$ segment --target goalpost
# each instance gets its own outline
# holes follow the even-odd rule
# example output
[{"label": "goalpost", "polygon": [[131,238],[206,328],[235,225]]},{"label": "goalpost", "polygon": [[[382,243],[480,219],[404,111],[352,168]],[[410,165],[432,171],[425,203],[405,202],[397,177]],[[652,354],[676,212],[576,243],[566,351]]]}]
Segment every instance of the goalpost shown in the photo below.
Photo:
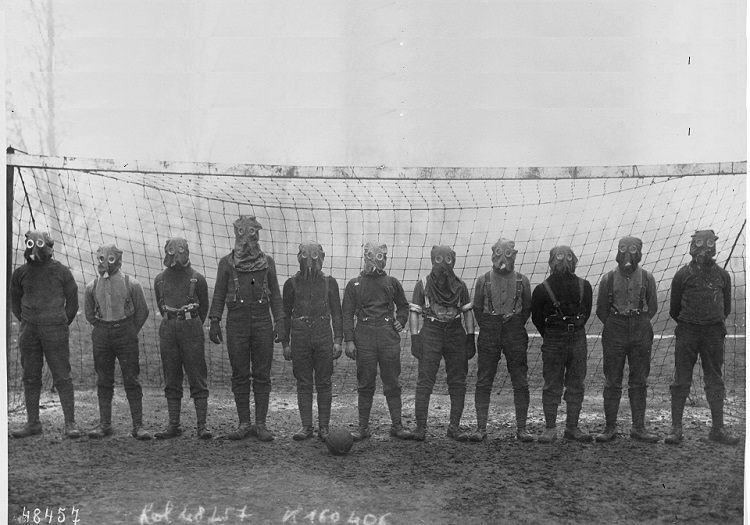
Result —
[{"label": "goalpost", "polygon": [[[8,272],[23,263],[23,234],[30,229],[48,230],[55,241],[55,257],[71,269],[79,287],[81,311],[71,326],[71,360],[75,386],[89,388],[95,384],[89,328],[83,313],[83,290],[95,276],[94,252],[100,244],[114,243],[123,250],[123,270],[142,284],[152,313],[141,334],[141,379],[144,386],[163,387],[157,330],[160,319],[153,292],[153,280],[162,269],[163,247],[168,237],[183,236],[188,240],[192,265],[206,276],[212,294],[218,260],[233,247],[232,221],[240,214],[255,215],[262,225],[260,247],[275,258],[280,284],[297,271],[297,246],[303,240],[316,239],[325,249],[324,271],[336,278],[341,289],[361,271],[362,243],[374,238],[389,245],[388,272],[401,281],[409,299],[417,280],[431,270],[429,251],[434,244],[451,245],[457,254],[456,272],[473,292],[476,278],[490,268],[490,246],[501,236],[517,241],[516,269],[529,277],[533,288],[547,276],[549,249],[558,244],[569,244],[580,259],[576,274],[591,281],[595,296],[601,277],[612,268],[618,239],[625,235],[639,236],[644,243],[642,266],[655,275],[660,310],[654,320],[654,340],[649,395],[666,398],[673,371],[673,322],[668,315],[670,282],[676,271],[689,260],[690,235],[697,229],[714,229],[717,234],[717,262],[730,272],[733,286],[732,313],[728,319],[724,374],[727,385],[727,410],[744,412],[745,380],[745,228],[746,162],[676,165],[542,168],[424,168],[233,165],[47,157],[10,152],[7,156],[8,188]],[[600,396],[603,385],[600,335],[601,325],[593,314],[587,328],[589,348],[587,396]],[[22,403],[16,320],[8,313],[8,363],[9,409]],[[231,373],[224,346],[205,342],[210,388],[229,388]],[[541,341],[530,321],[529,376],[531,392],[541,391]],[[334,390],[343,393],[356,392],[355,364],[343,356],[335,363]],[[295,391],[291,368],[278,351],[272,367],[274,391]],[[414,389],[418,367],[408,351],[408,335],[402,335],[402,385],[406,393]],[[512,389],[503,364],[495,382],[495,393]],[[696,367],[692,396],[703,398],[700,367]],[[469,389],[473,392],[477,359],[470,362]],[[48,371],[44,383],[52,387]]]}]

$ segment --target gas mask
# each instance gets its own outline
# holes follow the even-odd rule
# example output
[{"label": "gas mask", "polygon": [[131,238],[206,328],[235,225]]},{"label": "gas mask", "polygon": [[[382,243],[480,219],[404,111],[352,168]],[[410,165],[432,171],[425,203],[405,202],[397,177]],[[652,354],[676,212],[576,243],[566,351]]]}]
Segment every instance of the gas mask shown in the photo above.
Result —
[{"label": "gas mask", "polygon": [[97,251],[96,256],[98,267],[98,273],[103,277],[107,278],[118,271],[122,264],[122,251],[113,244],[102,245]]},{"label": "gas mask", "polygon": [[501,238],[492,246],[492,256],[493,268],[496,272],[503,273],[508,273],[513,271],[515,262],[516,255],[519,251],[515,249],[515,241]]},{"label": "gas mask", "polygon": [[618,248],[618,252],[616,256],[616,260],[620,269],[623,271],[631,272],[635,270],[642,258],[642,243],[641,239],[635,237],[627,236],[619,240]]},{"label": "gas mask", "polygon": [[714,262],[714,257],[716,254],[716,240],[718,239],[713,230],[697,230],[692,236],[689,252],[695,262],[699,264],[704,264]]},{"label": "gas mask", "polygon": [[564,273],[574,274],[578,260],[571,248],[569,246],[561,245],[553,248],[550,252],[549,266],[553,274],[566,274]]},{"label": "gas mask", "polygon": [[24,257],[27,262],[31,264],[43,264],[52,258],[53,254],[53,248],[54,242],[47,232],[32,230],[25,233],[25,244],[26,248],[24,252]]},{"label": "gas mask", "polygon": [[265,255],[258,244],[259,236],[259,230],[263,228],[254,216],[240,216],[233,224],[236,239],[233,251],[233,263],[236,270],[242,272],[258,271],[268,267],[267,260]]},{"label": "gas mask", "polygon": [[300,244],[297,259],[300,265],[300,272],[307,278],[312,278],[318,275],[322,271],[322,267],[325,254],[321,245],[314,241],[307,241]]},{"label": "gas mask", "polygon": [[432,275],[436,282],[443,284],[447,282],[448,278],[454,276],[454,268],[456,259],[454,250],[447,246],[440,246],[434,245],[431,251]]},{"label": "gas mask", "polygon": [[384,244],[379,244],[375,242],[367,242],[364,246],[364,261],[365,273],[384,273],[384,269],[386,265],[387,255],[387,246]]},{"label": "gas mask", "polygon": [[170,238],[166,243],[165,248],[164,266],[168,268],[177,267],[186,267],[190,265],[188,244],[185,238]]},{"label": "gas mask", "polygon": [[236,239],[234,250],[235,254],[240,254],[258,244],[259,238],[259,230],[263,228],[254,216],[240,216],[233,224]]}]

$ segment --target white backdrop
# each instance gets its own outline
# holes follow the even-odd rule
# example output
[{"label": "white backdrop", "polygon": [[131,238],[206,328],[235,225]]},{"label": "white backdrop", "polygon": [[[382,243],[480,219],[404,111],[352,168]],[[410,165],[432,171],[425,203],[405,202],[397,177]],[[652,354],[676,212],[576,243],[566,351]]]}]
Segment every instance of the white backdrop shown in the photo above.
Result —
[{"label": "white backdrop", "polygon": [[336,0],[317,2],[288,1],[120,0],[7,0],[6,5],[7,99],[8,143],[30,153],[91,157],[314,165],[425,166],[587,166],[746,160],[746,93],[745,2],[741,0],[584,1],[516,0],[493,2],[464,0],[387,2]]}]

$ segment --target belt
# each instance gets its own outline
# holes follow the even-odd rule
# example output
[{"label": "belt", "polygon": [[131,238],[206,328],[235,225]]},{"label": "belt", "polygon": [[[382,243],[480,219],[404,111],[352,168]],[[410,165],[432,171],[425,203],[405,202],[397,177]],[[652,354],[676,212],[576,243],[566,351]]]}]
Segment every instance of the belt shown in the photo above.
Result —
[{"label": "belt", "polygon": [[623,312],[612,310],[611,311],[615,316],[624,317],[633,317],[639,315],[644,312],[641,310],[637,309],[633,309],[625,312]]},{"label": "belt", "polygon": [[321,320],[330,321],[331,318],[327,316],[300,316],[298,317],[294,317],[293,316],[292,321],[296,320],[300,320],[309,324],[314,322],[318,320]]},{"label": "belt", "polygon": [[577,326],[571,323],[567,324],[560,323],[556,324],[548,324],[546,328],[547,332],[551,329],[560,331],[571,332],[569,333],[580,331],[585,329],[585,326],[581,326],[577,327]]},{"label": "belt", "polygon": [[431,323],[435,323],[445,325],[449,325],[457,322],[461,322],[461,318],[459,317],[450,320],[446,320],[446,321],[431,317],[425,317],[425,321],[430,321]]},{"label": "belt", "polygon": [[127,317],[120,320],[114,321],[106,321],[99,319],[97,325],[107,328],[118,328],[132,322],[132,317]]},{"label": "belt", "polygon": [[394,318],[390,316],[386,316],[381,318],[377,317],[358,317],[358,321],[367,324],[371,324],[392,323],[394,320]]},{"label": "belt", "polygon": [[[166,311],[166,319],[173,319],[182,320],[193,319],[198,317],[197,313],[182,311],[178,312]],[[186,317],[187,313],[190,317]]]}]

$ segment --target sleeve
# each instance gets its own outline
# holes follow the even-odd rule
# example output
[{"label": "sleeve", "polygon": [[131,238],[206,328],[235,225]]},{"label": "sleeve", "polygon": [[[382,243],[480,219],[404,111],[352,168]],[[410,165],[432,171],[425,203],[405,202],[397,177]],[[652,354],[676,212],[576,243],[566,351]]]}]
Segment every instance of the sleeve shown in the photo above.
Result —
[{"label": "sleeve", "polygon": [[[601,322],[605,324],[609,314],[609,301],[608,296],[609,292],[608,287],[608,277],[609,273],[605,273],[599,284],[597,299],[596,315]],[[651,306],[649,302],[649,311],[651,310]]]},{"label": "sleeve", "polygon": [[11,310],[13,314],[18,320],[20,323],[22,311],[21,302],[23,295],[23,288],[21,283],[23,271],[23,267],[19,267],[12,273],[10,287]]},{"label": "sleeve", "polygon": [[355,308],[356,302],[354,297],[355,291],[354,278],[348,282],[348,283],[345,289],[342,306],[342,318],[344,341],[353,341]]},{"label": "sleeve", "polygon": [[542,337],[545,335],[545,325],[544,306],[547,299],[547,295],[542,284],[536,286],[532,294],[531,305],[531,314],[532,322]]},{"label": "sleeve", "polygon": [[65,297],[65,309],[67,320],[67,324],[69,325],[74,321],[79,309],[78,286],[71,271],[65,266],[64,271],[63,289]]},{"label": "sleeve", "polygon": [[476,279],[473,303],[474,316],[476,324],[481,327],[481,323],[483,318],[484,302],[485,302],[484,285],[485,280],[484,276],[481,276]]},{"label": "sleeve", "polygon": [[407,326],[409,310],[409,304],[406,298],[405,293],[401,284],[395,277],[389,276],[390,277],[395,294],[394,301],[396,308],[396,319],[401,325],[405,327]]},{"label": "sleeve", "polygon": [[343,323],[341,302],[338,283],[332,276],[328,276],[329,281],[328,300],[332,321],[334,339],[334,343],[341,344],[343,339]]},{"label": "sleeve", "polygon": [[84,299],[84,308],[85,316],[88,322],[93,325],[97,323],[96,312],[96,304],[94,294],[94,290],[96,285],[97,279],[87,285],[85,290]]},{"label": "sleeve", "polygon": [[679,321],[679,316],[681,311],[683,286],[684,282],[684,273],[681,268],[675,275],[672,281],[670,299],[670,309],[669,314],[675,321]]},{"label": "sleeve", "polygon": [[654,276],[649,272],[647,272],[646,302],[648,309],[648,315],[649,319],[653,318],[656,314],[658,310],[657,285]]},{"label": "sleeve", "polygon": [[294,287],[292,281],[295,277],[290,277],[285,283],[283,287],[282,298],[283,308],[285,315],[284,322],[279,325],[279,339],[283,346],[288,345],[290,340],[291,320],[295,300]]},{"label": "sleeve", "polygon": [[412,302],[408,304],[410,312],[421,315],[422,313],[422,308],[424,304],[424,292],[422,280],[420,278],[415,285],[412,296]]},{"label": "sleeve", "polygon": [[524,322],[528,321],[531,314],[531,290],[529,278],[524,275],[522,278],[523,293],[522,298],[522,314]]},{"label": "sleeve", "polygon": [[732,289],[731,282],[731,278],[729,274],[726,270],[722,269],[723,287],[724,311],[724,318],[728,317],[731,312],[731,295]]},{"label": "sleeve", "polygon": [[462,312],[473,309],[473,307],[468,289],[465,283],[462,282],[462,288],[460,296],[460,304]]},{"label": "sleeve", "polygon": [[225,300],[227,293],[231,270],[227,262],[225,257],[220,260],[217,270],[217,274],[213,296],[209,313],[209,318],[219,320],[221,320],[225,305]]},{"label": "sleeve", "polygon": [[593,302],[593,292],[592,287],[589,281],[584,279],[584,294],[583,301],[584,313],[583,311],[584,319],[584,323],[588,322],[592,312]]},{"label": "sleeve", "polygon": [[140,331],[148,318],[149,314],[149,310],[146,301],[143,289],[139,282],[132,277],[130,277],[130,295],[134,307],[133,322],[136,328],[136,332],[140,332]]},{"label": "sleeve", "polygon": [[272,257],[268,256],[268,284],[270,292],[270,306],[274,321],[277,325],[285,317],[283,305],[276,269],[275,263]]},{"label": "sleeve", "polygon": [[208,286],[206,278],[201,274],[199,272],[196,290],[199,303],[198,314],[201,320],[201,323],[205,323],[206,318],[208,314],[209,308]]},{"label": "sleeve", "polygon": [[160,312],[163,318],[164,314],[161,310],[162,298],[163,300],[162,293],[162,286],[159,285],[163,279],[163,273],[159,273],[156,277],[154,281],[154,292],[156,300],[157,308],[159,308]]}]

